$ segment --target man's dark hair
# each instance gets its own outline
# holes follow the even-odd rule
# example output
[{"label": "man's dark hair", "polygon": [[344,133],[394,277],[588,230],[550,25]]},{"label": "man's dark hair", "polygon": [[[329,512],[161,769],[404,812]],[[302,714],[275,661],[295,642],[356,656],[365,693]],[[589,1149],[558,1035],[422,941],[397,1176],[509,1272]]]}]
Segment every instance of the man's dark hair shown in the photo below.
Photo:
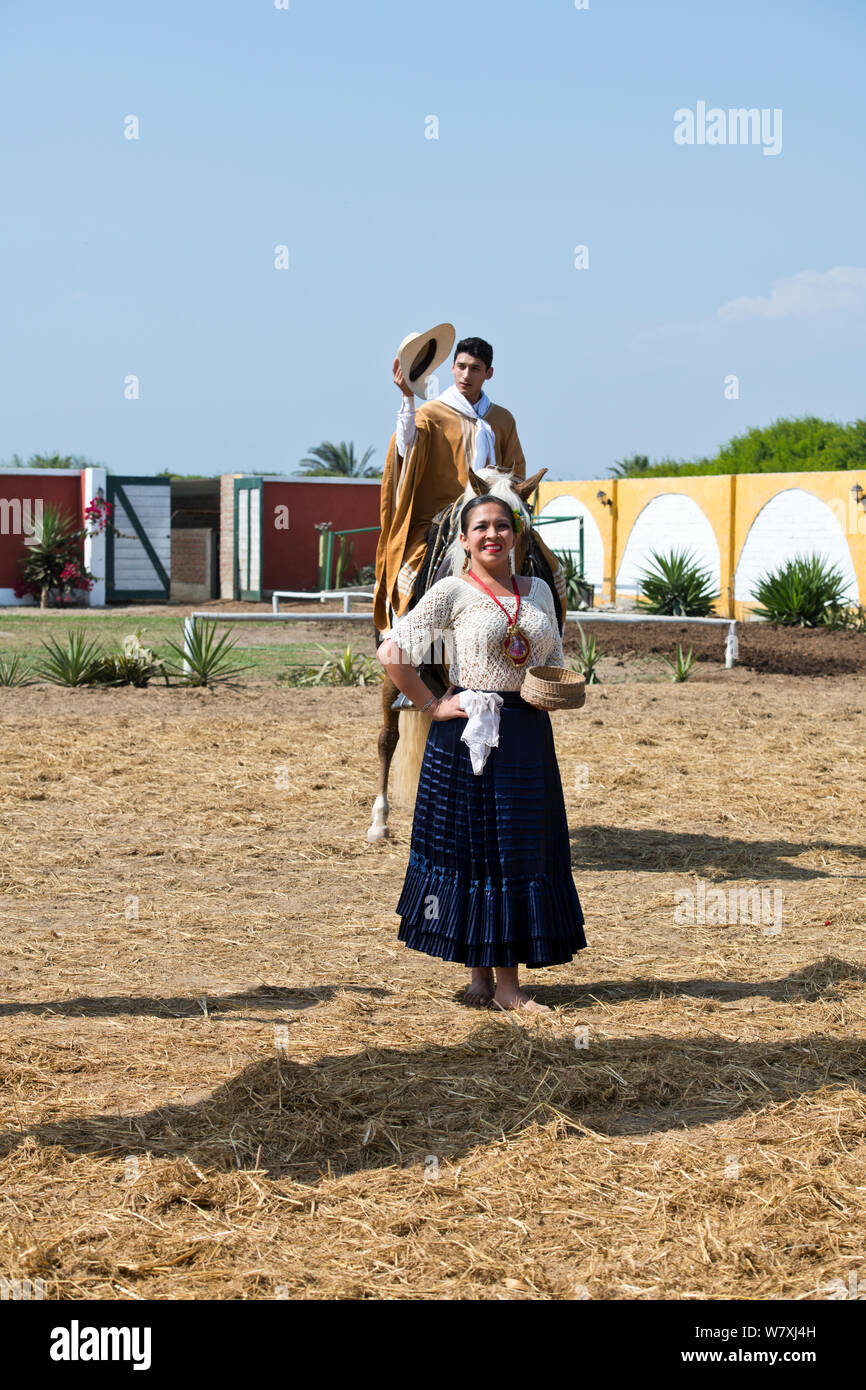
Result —
[{"label": "man's dark hair", "polygon": [[484,340],[478,337],[468,337],[457,343],[454,355],[454,362],[460,353],[464,352],[483,361],[487,370],[492,366],[493,356],[492,346]]}]

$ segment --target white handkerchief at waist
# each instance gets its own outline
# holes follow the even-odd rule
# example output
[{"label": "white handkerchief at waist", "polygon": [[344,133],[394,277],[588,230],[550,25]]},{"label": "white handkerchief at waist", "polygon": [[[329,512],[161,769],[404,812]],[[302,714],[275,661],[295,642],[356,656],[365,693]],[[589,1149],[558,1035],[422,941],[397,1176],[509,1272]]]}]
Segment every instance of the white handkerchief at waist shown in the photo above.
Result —
[{"label": "white handkerchief at waist", "polygon": [[460,707],[469,715],[460,740],[468,744],[473,772],[478,775],[482,772],[491,748],[499,745],[499,732],[500,710],[503,703],[502,695],[494,692],[465,689],[459,692]]}]

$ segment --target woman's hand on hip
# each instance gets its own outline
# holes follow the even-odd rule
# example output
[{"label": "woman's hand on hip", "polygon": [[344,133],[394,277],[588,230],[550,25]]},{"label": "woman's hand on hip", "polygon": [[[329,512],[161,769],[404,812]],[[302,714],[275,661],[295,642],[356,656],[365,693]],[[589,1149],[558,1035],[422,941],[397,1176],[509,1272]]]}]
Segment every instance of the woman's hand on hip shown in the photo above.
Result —
[{"label": "woman's hand on hip", "polygon": [[431,718],[437,722],[457,718],[468,718],[467,712],[461,708],[459,701],[459,694],[451,693],[455,690],[452,684],[434,707],[431,708]]}]

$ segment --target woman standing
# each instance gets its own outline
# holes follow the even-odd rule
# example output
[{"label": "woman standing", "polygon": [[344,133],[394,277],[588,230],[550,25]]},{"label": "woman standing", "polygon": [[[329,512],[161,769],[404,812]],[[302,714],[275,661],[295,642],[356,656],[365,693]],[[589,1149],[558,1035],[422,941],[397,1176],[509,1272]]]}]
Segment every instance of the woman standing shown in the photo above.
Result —
[{"label": "woman standing", "polygon": [[[583,915],[571,873],[568,827],[549,714],[521,700],[520,687],[530,665],[565,666],[553,598],[543,580],[512,575],[510,555],[521,520],[506,501],[487,494],[471,499],[460,512],[460,541],[466,556],[462,574],[435,582],[417,605],[386,632],[377,654],[397,687],[432,718],[417,790],[408,869],[396,911],[402,917],[398,938],[411,948],[467,966],[473,971],[465,1002],[477,1006],[494,1002],[504,1008],[548,1013],[519,987],[518,968],[562,964],[586,946]],[[437,700],[412,666],[421,663],[432,643],[442,639],[449,654],[449,691]]]}]

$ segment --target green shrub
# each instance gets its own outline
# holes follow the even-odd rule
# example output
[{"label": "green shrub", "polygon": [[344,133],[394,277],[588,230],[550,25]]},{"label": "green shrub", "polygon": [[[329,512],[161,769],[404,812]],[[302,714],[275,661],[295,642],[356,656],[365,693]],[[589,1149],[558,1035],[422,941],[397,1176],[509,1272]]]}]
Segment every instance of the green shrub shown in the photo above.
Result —
[{"label": "green shrub", "polygon": [[823,420],[817,417],[778,418],[767,426],[751,429],[722,446],[714,457],[690,460],[664,459],[651,463],[645,455],[619,461],[607,470],[615,477],[654,477],[839,470],[854,470],[866,467],[866,418],[844,424]]},{"label": "green shrub", "polygon": [[334,685],[349,686],[364,686],[381,682],[384,675],[383,667],[376,661],[363,653],[353,653],[351,645],[347,645],[339,657],[334,658],[327,647],[317,644],[327,658],[319,668],[310,668],[296,680],[296,684],[304,686]]},{"label": "green shrub", "polygon": [[65,646],[52,636],[41,643],[47,654],[35,664],[35,674],[49,683],[70,686],[83,686],[91,683],[94,666],[103,657],[98,642],[86,637],[84,629],[75,629],[67,633]]},{"label": "green shrub", "polygon": [[225,633],[217,642],[213,620],[197,620],[192,623],[188,649],[172,641],[166,644],[181,660],[167,667],[168,674],[178,679],[180,683],[189,686],[210,686],[219,682],[230,684],[234,683],[234,677],[251,667],[252,663],[232,664],[236,640]]},{"label": "green shrub", "polygon": [[376,578],[375,565],[366,565],[358,568],[352,577],[344,582],[343,587],[348,587],[361,586],[369,588],[374,587]]},{"label": "green shrub", "polygon": [[796,556],[776,570],[763,575],[755,587],[754,595],[760,606],[754,610],[757,616],[781,625],[813,627],[822,623],[825,611],[841,608],[846,586],[841,571],[835,566],[828,565],[818,554]]},{"label": "green shrub", "polygon": [[603,652],[594,636],[587,637],[582,627],[578,622],[578,627],[580,634],[580,645],[577,653],[570,661],[570,669],[574,670],[584,677],[586,684],[600,683],[596,668]]},{"label": "green shrub", "polygon": [[689,679],[695,664],[694,650],[691,646],[687,653],[683,652],[682,646],[678,643],[676,651],[675,661],[671,662],[663,656],[662,660],[671,672],[669,679],[674,682],[683,682]]},{"label": "green shrub", "polygon": [[22,686],[32,684],[30,677],[31,668],[23,663],[20,655],[16,654],[8,658],[0,657],[0,686]]},{"label": "green shrub", "polygon": [[52,504],[45,503],[38,518],[34,518],[32,538],[19,559],[19,577],[13,590],[17,598],[32,594],[44,609],[54,595],[60,603],[70,598],[76,590],[88,591],[93,587],[94,577],[86,570],[81,557],[81,543],[86,531],[78,526],[74,517]]},{"label": "green shrub", "polygon": [[585,608],[590,606],[591,592],[581,569],[573,554],[569,551],[553,552],[562,569],[566,592],[566,605],[568,610],[578,610],[582,604]]},{"label": "green shrub", "polygon": [[866,634],[866,607],[858,604],[844,607],[835,605],[828,606],[821,618],[822,623],[831,630],[848,630]]},{"label": "green shrub", "polygon": [[154,657],[152,650],[143,646],[141,642],[141,631],[124,638],[120,652],[110,654],[104,654],[92,664],[90,679],[93,683],[111,685],[132,685],[139,688],[145,687],[153,677],[160,675],[164,678],[165,684],[169,685],[169,678],[163,661]]},{"label": "green shrub", "polygon": [[639,607],[649,613],[674,616],[706,616],[711,613],[716,596],[715,585],[711,575],[696,563],[691,552],[673,550],[667,557],[651,551],[653,564],[643,572],[640,581]]}]

